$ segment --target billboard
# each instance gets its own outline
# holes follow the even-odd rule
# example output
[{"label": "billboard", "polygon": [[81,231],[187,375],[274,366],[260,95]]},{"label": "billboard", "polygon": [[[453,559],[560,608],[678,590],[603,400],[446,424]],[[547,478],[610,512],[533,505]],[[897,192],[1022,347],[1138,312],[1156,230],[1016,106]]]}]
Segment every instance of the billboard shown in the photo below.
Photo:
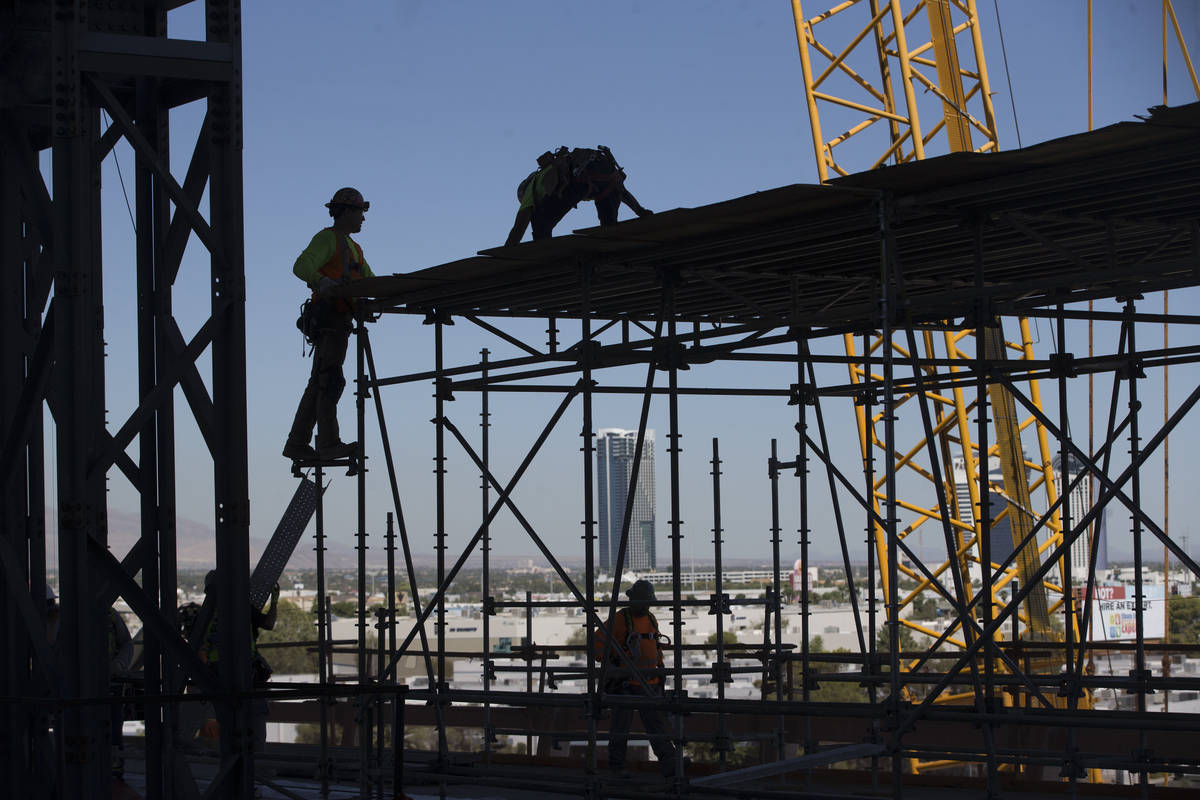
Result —
[{"label": "billboard", "polygon": [[[1110,641],[1135,640],[1136,634],[1135,585],[1127,584],[1114,586],[1096,586],[1092,599],[1090,641]],[[1145,639],[1162,639],[1165,635],[1166,603],[1164,597],[1164,587],[1160,584],[1147,584],[1142,586],[1143,598],[1143,635]]]}]

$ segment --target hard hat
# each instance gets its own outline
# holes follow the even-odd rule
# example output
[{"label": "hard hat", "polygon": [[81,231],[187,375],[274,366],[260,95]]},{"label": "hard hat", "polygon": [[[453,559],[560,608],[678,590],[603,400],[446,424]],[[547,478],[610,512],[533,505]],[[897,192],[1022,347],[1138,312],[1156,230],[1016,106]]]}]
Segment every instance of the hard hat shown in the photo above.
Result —
[{"label": "hard hat", "polygon": [[337,190],[329,202],[324,205],[328,208],[339,206],[353,208],[360,208],[366,212],[369,208],[369,202],[365,201],[361,193],[357,190],[351,187],[344,187]]},{"label": "hard hat", "polygon": [[218,575],[218,571],[214,569],[207,572],[205,577],[204,584],[205,593],[211,590],[216,586]]},{"label": "hard hat", "polygon": [[634,603],[648,603],[656,600],[653,588],[649,581],[643,579],[639,579],[625,592],[630,601]]}]

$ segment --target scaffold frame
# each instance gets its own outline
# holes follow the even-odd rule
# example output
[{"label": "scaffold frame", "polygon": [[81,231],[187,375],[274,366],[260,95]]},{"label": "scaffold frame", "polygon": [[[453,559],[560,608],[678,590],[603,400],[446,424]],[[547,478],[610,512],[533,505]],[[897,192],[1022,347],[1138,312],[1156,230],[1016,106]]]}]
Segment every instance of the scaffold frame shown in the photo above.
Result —
[{"label": "scaffold frame", "polygon": [[[251,704],[261,701],[320,726],[319,745],[288,751],[313,760],[320,792],[350,773],[364,799],[416,782],[526,788],[573,796],[853,796],[860,780],[897,797],[937,784],[937,769],[958,769],[955,780],[993,795],[1062,788],[1086,795],[1090,769],[1124,769],[1148,796],[1151,773],[1200,774],[1199,715],[1148,712],[1149,693],[1200,689],[1200,678],[1154,672],[1151,656],[1200,652],[1200,646],[1148,642],[1140,610],[1134,639],[1101,649],[1132,654],[1134,668],[1123,677],[1088,672],[1088,654],[1099,648],[1068,623],[1063,641],[1026,637],[1030,613],[1021,609],[1105,506],[1129,510],[1139,610],[1147,546],[1161,544],[1195,577],[1200,568],[1142,504],[1141,472],[1200,399],[1200,387],[1186,392],[1160,425],[1149,422],[1138,397],[1157,370],[1200,362],[1196,314],[1147,311],[1146,294],[1200,286],[1200,106],[1155,110],[1147,119],[1010,153],[960,154],[843,178],[831,186],[796,186],[504,249],[416,273],[365,280],[341,291],[362,299],[356,342],[356,419],[364,443],[372,404],[383,453],[388,476],[393,508],[386,522],[388,606],[375,612],[376,648],[368,640],[366,475],[356,478],[359,633],[352,643],[333,639],[324,588],[325,516],[318,499],[318,683],[252,688],[245,651],[228,646],[216,675],[201,662],[175,622],[175,388],[180,388],[212,454],[222,637],[247,640],[249,579],[239,2],[207,0],[204,43],[166,39],[166,5],[104,10],[76,2],[19,3],[21,34],[44,48],[53,87],[16,86],[23,103],[0,109],[0,141],[6,180],[0,183],[0,375],[4,668],[0,758],[10,796],[108,797],[108,659],[99,616],[121,595],[147,630],[145,774],[150,798],[252,797],[258,782]],[[975,392],[976,444],[985,454],[992,437],[986,387],[999,383],[1098,484],[1095,504],[1081,519],[1040,508],[1027,539],[1058,526],[1023,585],[1008,593],[1018,546],[1006,558],[990,552],[992,516],[982,504],[973,538],[988,591],[973,589],[942,485],[931,506],[905,507],[896,424],[903,397],[914,397],[925,443],[937,441],[932,392]],[[595,561],[594,398],[615,393],[640,399],[639,449],[655,397],[668,403],[670,597],[661,601],[672,635],[662,697],[633,699],[604,690],[613,675],[645,682],[655,672],[591,660],[596,631],[617,608],[620,584],[600,585]],[[795,426],[763,444],[774,578],[763,599],[732,599],[724,586],[720,437],[710,443],[716,592],[687,599],[681,583],[680,403],[696,395],[771,399],[795,408]],[[111,434],[104,416],[103,318],[97,168],[120,138],[136,150],[139,408]],[[492,521],[510,512],[572,593],[590,631],[581,647],[528,643],[501,659],[488,645],[490,611],[563,606],[555,601],[492,599],[487,581]],[[794,612],[782,602],[783,507],[795,506],[803,562],[812,552],[810,509],[833,503],[839,549],[853,597],[865,591],[865,613],[854,603],[859,653],[814,652],[808,627],[812,598],[805,574]],[[383,395],[390,387],[434,385],[436,587],[419,587]],[[515,488],[557,425],[579,419],[584,579],[574,580],[513,498]],[[678,764],[667,787],[640,774],[629,782],[604,774],[596,755],[612,708],[648,703],[671,716],[671,739],[711,746],[715,764]],[[560,400],[511,475],[496,474],[489,397],[521,392],[552,395]],[[1055,353],[1018,360],[962,344],[962,359],[920,353],[917,336],[976,337],[1017,316],[1048,320],[1058,331]],[[464,655],[446,647],[446,593],[476,547],[483,560],[484,646]],[[188,342],[171,316],[171,289],[191,235],[209,249],[211,317]],[[368,327],[417,321],[433,327],[432,369],[404,375],[378,375]],[[447,546],[447,449],[458,448],[481,475],[480,525],[458,555]],[[1103,441],[1085,451],[1070,435],[1066,398],[1073,381],[1092,374],[1115,377]],[[683,609],[706,608],[719,618],[737,604],[763,607],[761,643],[686,643]],[[952,608],[955,622],[922,651],[902,649],[903,574]],[[140,492],[140,543],[120,560],[107,549],[105,480],[115,468]],[[859,475],[846,470],[828,444],[836,406],[883,421],[881,447],[863,452]],[[49,469],[56,472],[63,622],[52,650],[43,604],[48,536],[45,514]],[[170,171],[168,109],[200,99],[208,111],[183,182]],[[222,725],[216,754],[188,753],[173,736],[182,707],[212,702]],[[444,336],[455,320],[468,322],[521,355],[447,364]],[[777,363],[790,372],[785,384],[753,387],[723,384],[715,363]],[[941,528],[947,559],[931,564],[909,545],[900,513],[919,513]],[[1108,351],[1083,357],[1069,352],[1068,322],[1111,323],[1120,331]],[[453,687],[447,660],[465,655],[486,661],[482,692]],[[503,327],[509,319],[547,319],[551,341],[536,347]],[[450,409],[478,393],[481,436],[474,444]],[[863,685],[868,702],[825,702],[814,694],[826,683]],[[395,588],[403,577],[411,588],[418,625],[399,631]],[[481,752],[454,752],[446,732],[463,726],[485,732]],[[1139,331],[1166,323],[1183,333],[1183,344],[1143,347]],[[1133,709],[1095,710],[1082,701],[1097,690],[1133,696]],[[1025,388],[1034,379],[1060,386],[1058,420]],[[496,736],[539,737],[539,754],[499,754]],[[728,677],[758,675],[760,699],[725,697]],[[398,683],[396,663],[407,654],[420,658],[425,687]],[[419,724],[437,729],[435,749],[406,748],[403,732]],[[355,656],[354,680],[335,680],[329,662],[345,649]],[[782,641],[786,613],[799,614],[804,633],[798,651]],[[602,382],[613,367],[645,368],[641,384]],[[583,760],[551,757],[554,741],[586,742]],[[735,765],[728,756],[739,742],[755,746],[758,766]],[[1066,570],[1061,603],[1048,611],[1071,616],[1075,596]],[[686,682],[707,675],[717,696],[688,696]],[[557,652],[585,655],[576,671],[547,664]],[[56,465],[45,464],[47,410],[56,436]],[[523,692],[494,685],[506,671],[525,676]],[[680,382],[681,371],[715,373],[711,386]],[[587,689],[575,695],[550,688],[561,679],[582,679]],[[859,525],[868,580],[855,584]],[[859,380],[828,381],[826,367],[853,369]],[[40,175],[37,154],[50,150],[53,186]],[[687,653],[715,652],[708,666],[686,666]],[[214,366],[207,385],[195,362],[207,350]],[[32,756],[41,744],[55,760],[42,772]],[[891,346],[842,351],[845,338]],[[1120,301],[1118,310],[1085,310],[1086,301]],[[922,453],[943,472],[942,452],[928,443]],[[579,323],[577,340],[558,341],[565,323]],[[214,769],[198,782],[191,767],[202,762]],[[1080,597],[1096,588],[1094,567]]]}]

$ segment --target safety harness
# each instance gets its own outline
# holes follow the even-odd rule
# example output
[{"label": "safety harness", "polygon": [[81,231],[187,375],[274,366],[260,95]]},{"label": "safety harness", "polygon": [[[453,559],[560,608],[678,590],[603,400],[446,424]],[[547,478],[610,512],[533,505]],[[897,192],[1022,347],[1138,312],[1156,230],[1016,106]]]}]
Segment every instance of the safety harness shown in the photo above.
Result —
[{"label": "safety harness", "polygon": [[627,634],[624,644],[626,651],[632,658],[636,658],[640,652],[640,642],[646,639],[655,640],[660,647],[663,639],[667,645],[671,644],[669,637],[660,632],[657,620],[652,612],[647,611],[654,631],[644,632],[639,632],[634,629],[632,611],[626,607],[619,610],[626,624]]},{"label": "safety harness", "polygon": [[[343,298],[319,299],[314,288],[313,296],[305,300],[300,309],[296,324],[309,348],[305,355],[312,355],[318,333],[321,329],[330,327],[332,322],[329,318],[331,309],[338,314],[346,314],[352,311],[351,303]],[[317,271],[322,275],[342,283],[363,278],[362,263],[353,259],[353,249],[348,236],[334,231],[336,243],[334,255]]]}]

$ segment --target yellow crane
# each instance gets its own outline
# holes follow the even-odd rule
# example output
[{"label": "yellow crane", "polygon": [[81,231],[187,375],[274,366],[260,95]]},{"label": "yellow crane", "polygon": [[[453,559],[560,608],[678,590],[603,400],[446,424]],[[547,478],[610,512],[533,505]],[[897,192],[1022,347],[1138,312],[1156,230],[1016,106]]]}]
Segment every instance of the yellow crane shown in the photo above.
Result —
[{"label": "yellow crane", "polygon": [[[801,0],[792,2],[818,174],[822,183],[853,172],[848,163],[874,168],[926,158],[926,151],[990,153],[999,148],[976,0],[915,0],[905,9],[900,0],[846,0],[814,16],[805,16]],[[948,524],[954,532],[952,551],[941,565],[927,565],[936,580],[956,570],[969,596],[977,591],[997,610],[1005,605],[1002,592],[1016,579],[1025,588],[1047,554],[1062,542],[1062,519],[1056,511],[1048,522],[1048,534],[1041,543],[1029,536],[1039,507],[1053,507],[1066,480],[1056,479],[1049,435],[1033,416],[1019,418],[1013,396],[1003,384],[989,384],[986,394],[993,426],[986,453],[975,442],[968,415],[977,407],[959,387],[946,394],[925,394],[934,409],[934,442],[924,440],[883,453],[892,468],[942,483],[946,504],[929,506],[912,497],[900,498],[899,506],[915,517],[898,535],[905,539],[926,524]],[[1017,320],[1019,340],[1007,342],[999,325],[974,331],[945,331],[938,342],[930,331],[916,337],[921,356],[937,357],[965,363],[980,352],[986,360],[1035,358],[1030,326],[1024,318]],[[1020,617],[1022,638],[1038,641],[1062,640],[1056,623],[1065,607],[1062,587],[1045,579],[1029,591]],[[977,510],[990,502],[980,487],[1003,498],[1006,506],[992,521],[1008,520],[1015,553],[1012,568],[990,581],[996,564],[983,564],[982,527]],[[1163,100],[1165,104],[1169,30],[1173,33],[1198,99],[1200,88],[1171,0],[1162,0]],[[845,336],[844,343],[854,384],[882,377],[865,373],[858,356],[893,348],[903,358],[907,345],[874,336],[859,354],[854,337]],[[883,424],[883,411],[869,418],[862,405],[855,405],[863,459],[885,447],[875,426]],[[895,614],[933,589],[929,580],[901,562],[897,573],[912,582],[889,613]],[[886,531],[875,525],[874,545],[885,595],[890,591]],[[1063,659],[1061,655],[1026,660],[1025,670],[1056,672]],[[939,476],[917,462],[926,448],[937,448],[944,471]],[[833,136],[823,128],[822,112],[852,122]],[[947,644],[965,647],[971,635],[958,619]],[[876,513],[887,498],[884,476],[872,488]],[[1091,125],[1091,5],[1088,1],[1089,129]],[[1026,393],[1040,410],[1042,393],[1032,379]],[[939,634],[905,618],[899,623],[931,637]],[[951,766],[959,762],[913,763],[915,770]],[[1064,551],[1057,565],[1059,577],[1072,568]],[[1060,630],[1081,636],[1075,615]],[[1022,703],[1020,692],[1004,694],[1004,703]],[[951,695],[945,702],[969,702],[970,694]],[[1035,442],[1027,458],[1022,435]],[[1077,700],[1080,707],[1091,707],[1087,693]],[[1041,491],[1045,505],[1033,503]],[[898,406],[914,397],[898,397]]]},{"label": "yellow crane", "polygon": [[[925,158],[927,147],[943,134],[949,152],[993,152],[999,147],[975,0],[918,0],[905,12],[899,0],[849,0],[813,17],[805,17],[800,0],[792,0],[813,140],[821,182],[850,173],[840,153],[848,148],[853,159],[875,167]],[[930,572],[937,577],[957,571],[966,590],[959,601],[965,603],[977,592],[997,610],[1006,605],[999,593],[1017,580],[1026,588],[1042,563],[1042,554],[1061,543],[1061,521],[1056,513],[1050,524],[1051,534],[1041,542],[1030,536],[1036,516],[1033,491],[1044,491],[1048,507],[1058,500],[1050,438],[1033,417],[1020,418],[1012,395],[1003,384],[989,384],[986,394],[994,432],[985,453],[978,445],[968,417],[975,406],[958,387],[948,394],[925,394],[934,409],[935,442],[924,440],[883,454],[891,466],[942,483],[947,504],[927,506],[912,498],[901,498],[900,506],[916,516],[899,534],[903,539],[927,523],[949,524],[954,532],[954,552]],[[1019,320],[1020,341],[1006,343],[998,319],[976,332],[946,330],[939,345],[931,332],[918,336],[919,355],[966,361],[972,357],[966,339],[976,335],[975,350],[989,360],[1034,358],[1028,321]],[[1001,494],[1007,506],[992,522],[1007,519],[1015,553],[1014,566],[996,581],[989,580],[996,565],[983,563],[983,527],[977,510],[990,501],[981,488],[980,475],[998,467],[1000,478],[988,482],[987,494]],[[1043,580],[1028,591],[1022,616],[1023,638],[1044,641],[1053,639],[1051,616],[1063,606],[1061,587]],[[868,419],[863,405],[856,406],[863,459],[882,447],[886,439],[875,432],[883,413]],[[822,107],[844,108],[861,116],[856,123],[828,139],[822,128]],[[896,614],[931,590],[931,582],[909,566],[898,564],[899,574],[916,583],[888,613]],[[890,591],[886,531],[875,524],[874,544],[885,595]],[[879,68],[878,84],[854,67],[851,56],[861,47]],[[941,112],[933,126],[923,129],[918,97],[931,95]],[[917,455],[934,446],[943,455],[941,476],[919,465]],[[907,345],[876,337],[865,348],[876,353],[891,347],[904,358]],[[963,648],[972,636],[959,619],[948,642]],[[1021,432],[1032,429],[1037,457],[1027,460]],[[853,383],[875,380],[851,359],[850,378]],[[876,512],[887,495],[883,476],[873,486]],[[1042,657],[1031,665],[1037,671],[1058,670],[1057,663]],[[829,28],[845,45],[832,47],[818,34]],[[939,634],[905,618],[900,624],[934,637]],[[847,355],[859,356],[853,336],[843,338]],[[915,770],[951,766],[952,762],[913,764]],[[1028,394],[1040,407],[1040,392],[1034,380]],[[967,702],[972,695],[950,694],[945,702]],[[1004,694],[1004,703],[1020,702],[1016,694]],[[971,65],[964,65],[959,51],[970,54]],[[1059,563],[1059,574],[1070,567],[1065,557]]]}]

